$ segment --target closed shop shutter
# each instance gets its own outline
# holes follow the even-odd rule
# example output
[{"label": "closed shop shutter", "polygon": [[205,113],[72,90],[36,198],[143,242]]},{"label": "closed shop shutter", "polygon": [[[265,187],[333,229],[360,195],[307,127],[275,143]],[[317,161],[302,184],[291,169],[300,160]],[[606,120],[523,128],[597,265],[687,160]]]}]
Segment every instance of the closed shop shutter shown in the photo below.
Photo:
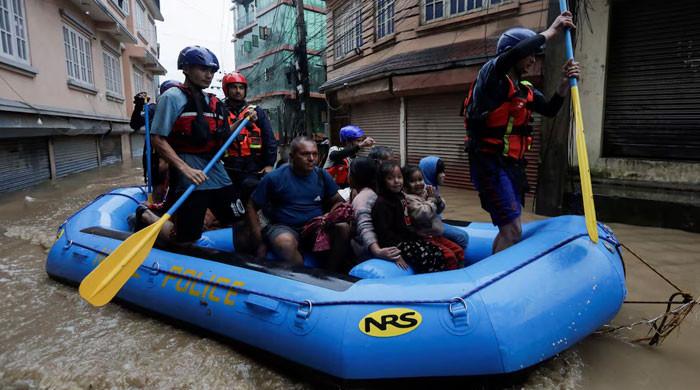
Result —
[{"label": "closed shop shutter", "polygon": [[56,170],[56,177],[62,177],[71,174],[85,171],[98,167],[98,158],[96,140],[95,136],[66,136],[53,139]]},{"label": "closed shop shutter", "polygon": [[13,191],[34,185],[46,180],[50,179],[50,167],[48,151],[48,144],[46,138],[26,138],[20,139],[0,140],[0,192],[6,192]]},{"label": "closed shop shutter", "polygon": [[[358,126],[363,129],[366,135],[374,138],[377,146],[384,146],[389,147],[393,150],[396,160],[400,157],[400,103],[398,99],[392,99],[359,104],[351,106],[351,123]],[[366,156],[366,149],[364,154]]]},{"label": "closed shop shutter", "polygon": [[[450,94],[410,97],[405,99],[407,122],[407,161],[411,164],[417,164],[424,157],[430,155],[439,156],[445,163],[447,169],[446,176],[446,185],[457,187],[473,189],[469,172],[468,156],[464,151],[464,139],[465,133],[463,117],[459,115],[460,107],[465,97],[464,93]],[[537,173],[539,158],[540,141],[539,131],[541,120],[539,116],[535,114],[535,120],[533,124],[536,130],[532,149],[525,155],[528,161],[527,174],[531,192],[534,193],[537,182]]]},{"label": "closed shop shutter", "polygon": [[145,139],[145,134],[133,133],[130,138],[131,144],[131,149],[132,157],[140,157],[143,155]]},{"label": "closed shop shutter", "polygon": [[633,2],[613,2],[611,6],[611,16],[606,83],[604,134],[604,155],[610,157],[626,157],[700,161],[700,77],[698,71],[700,64],[700,51],[697,47],[700,34],[700,3],[696,0],[682,0],[660,3],[656,1],[642,0]]},{"label": "closed shop shutter", "polygon": [[101,166],[111,165],[116,163],[121,162],[122,158],[121,153],[121,137],[117,136],[104,136],[99,139],[101,162]]}]

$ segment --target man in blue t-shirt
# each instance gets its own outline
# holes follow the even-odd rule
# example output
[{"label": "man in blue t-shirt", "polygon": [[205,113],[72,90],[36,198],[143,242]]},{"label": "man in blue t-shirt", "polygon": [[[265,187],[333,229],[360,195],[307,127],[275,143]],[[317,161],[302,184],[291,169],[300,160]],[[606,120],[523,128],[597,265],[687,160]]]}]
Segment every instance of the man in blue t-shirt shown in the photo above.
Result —
[{"label": "man in blue t-shirt", "polygon": [[[306,243],[300,243],[300,234],[305,224],[313,218],[323,215],[325,208],[331,208],[344,200],[338,193],[338,187],[329,174],[317,166],[318,158],[318,150],[315,142],[307,137],[297,137],[290,144],[290,162],[264,176],[248,203],[248,214],[254,243],[258,245],[258,257],[264,257],[269,244],[274,253],[284,261],[296,265],[303,265],[303,258],[300,252],[300,246],[304,248]],[[347,253],[346,247],[350,237],[350,226],[346,223],[338,223],[333,230],[331,246],[327,267],[334,269]],[[270,222],[262,230],[256,211],[262,209]]]}]

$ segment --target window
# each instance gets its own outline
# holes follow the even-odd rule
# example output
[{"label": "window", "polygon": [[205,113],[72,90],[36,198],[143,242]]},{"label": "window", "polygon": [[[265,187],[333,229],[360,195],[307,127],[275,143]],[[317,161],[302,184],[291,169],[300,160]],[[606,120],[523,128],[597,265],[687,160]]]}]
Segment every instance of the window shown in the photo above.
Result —
[{"label": "window", "polygon": [[137,94],[141,92],[149,92],[146,88],[143,72],[138,69],[139,68],[133,67],[133,80],[134,94]]},{"label": "window", "polygon": [[335,58],[340,59],[362,46],[362,30],[361,3],[356,0],[349,2],[342,8],[338,12],[338,16],[334,18],[334,44]]},{"label": "window", "polygon": [[106,51],[103,51],[103,56],[104,70],[106,82],[106,91],[118,96],[123,96],[122,87],[121,70],[120,61],[118,57]]},{"label": "window", "polygon": [[1,46],[0,56],[6,57],[24,63],[29,63],[29,57],[26,30],[26,21],[23,0],[0,0],[0,48]]},{"label": "window", "polygon": [[447,17],[452,17],[488,8],[490,6],[500,5],[508,0],[423,0],[423,17],[425,22],[429,22]]},{"label": "window", "polygon": [[150,28],[148,21],[147,13],[145,7],[141,3],[137,1],[135,9],[136,9],[136,23],[137,31],[148,43],[150,38],[149,36]]},{"label": "window", "polygon": [[252,35],[252,47],[259,47],[259,39],[257,35]]},{"label": "window", "polygon": [[376,34],[377,40],[394,33],[394,24],[395,2],[394,0],[376,0]]},{"label": "window", "polygon": [[129,11],[129,5],[128,7],[129,0],[111,0],[112,3],[118,7],[123,13],[128,15]]},{"label": "window", "polygon": [[89,38],[83,35],[72,28],[64,24],[63,29],[64,45],[66,58],[67,72],[69,79],[83,84],[94,85],[92,63],[92,58],[91,43]]}]

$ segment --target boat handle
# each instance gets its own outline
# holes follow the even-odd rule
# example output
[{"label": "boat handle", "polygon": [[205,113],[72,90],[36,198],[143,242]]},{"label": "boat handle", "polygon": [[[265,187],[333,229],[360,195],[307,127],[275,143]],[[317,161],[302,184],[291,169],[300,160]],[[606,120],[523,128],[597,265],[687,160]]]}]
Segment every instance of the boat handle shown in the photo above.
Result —
[{"label": "boat handle", "polygon": [[265,297],[253,294],[250,294],[245,301],[246,305],[254,306],[256,308],[273,313],[278,313],[279,301]]},{"label": "boat handle", "polygon": [[[448,306],[449,313],[453,316],[451,317],[465,316],[468,310],[467,302],[461,297],[454,297],[451,302]],[[453,310],[453,304],[455,304],[456,303],[460,303],[464,306],[464,311],[457,311],[457,312]]]}]

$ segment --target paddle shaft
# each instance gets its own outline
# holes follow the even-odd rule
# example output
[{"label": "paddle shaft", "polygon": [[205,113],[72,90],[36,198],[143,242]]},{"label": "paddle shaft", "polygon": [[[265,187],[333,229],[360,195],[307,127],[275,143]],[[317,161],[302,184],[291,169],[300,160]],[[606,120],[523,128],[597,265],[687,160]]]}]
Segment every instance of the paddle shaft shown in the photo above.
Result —
[{"label": "paddle shaft", "polygon": [[[249,122],[249,118],[246,116],[234,132],[227,140],[211,160],[202,171],[206,175],[212,169],[215,164],[217,164],[225,152],[237,137],[242,130]],[[167,212],[168,215],[173,215],[177,210],[185,201],[196,188],[198,184],[192,183],[183,194]]]},{"label": "paddle shaft", "polygon": [[151,153],[152,147],[150,137],[149,109],[147,101],[144,107],[145,129],[146,162],[147,170],[147,195],[149,204],[153,203],[153,199],[152,195],[153,191],[151,161]]},{"label": "paddle shaft", "polygon": [[[582,113],[577,81],[576,77],[570,77],[569,82],[576,129],[575,136],[582,195],[586,225],[589,236],[594,243],[598,243],[598,234],[590,173],[587,150],[584,133]],[[566,29],[565,33],[566,55],[568,60],[573,60],[574,58],[572,39],[570,30]],[[567,4],[567,0],[559,0],[560,6],[560,10],[562,13],[568,10]]]}]

